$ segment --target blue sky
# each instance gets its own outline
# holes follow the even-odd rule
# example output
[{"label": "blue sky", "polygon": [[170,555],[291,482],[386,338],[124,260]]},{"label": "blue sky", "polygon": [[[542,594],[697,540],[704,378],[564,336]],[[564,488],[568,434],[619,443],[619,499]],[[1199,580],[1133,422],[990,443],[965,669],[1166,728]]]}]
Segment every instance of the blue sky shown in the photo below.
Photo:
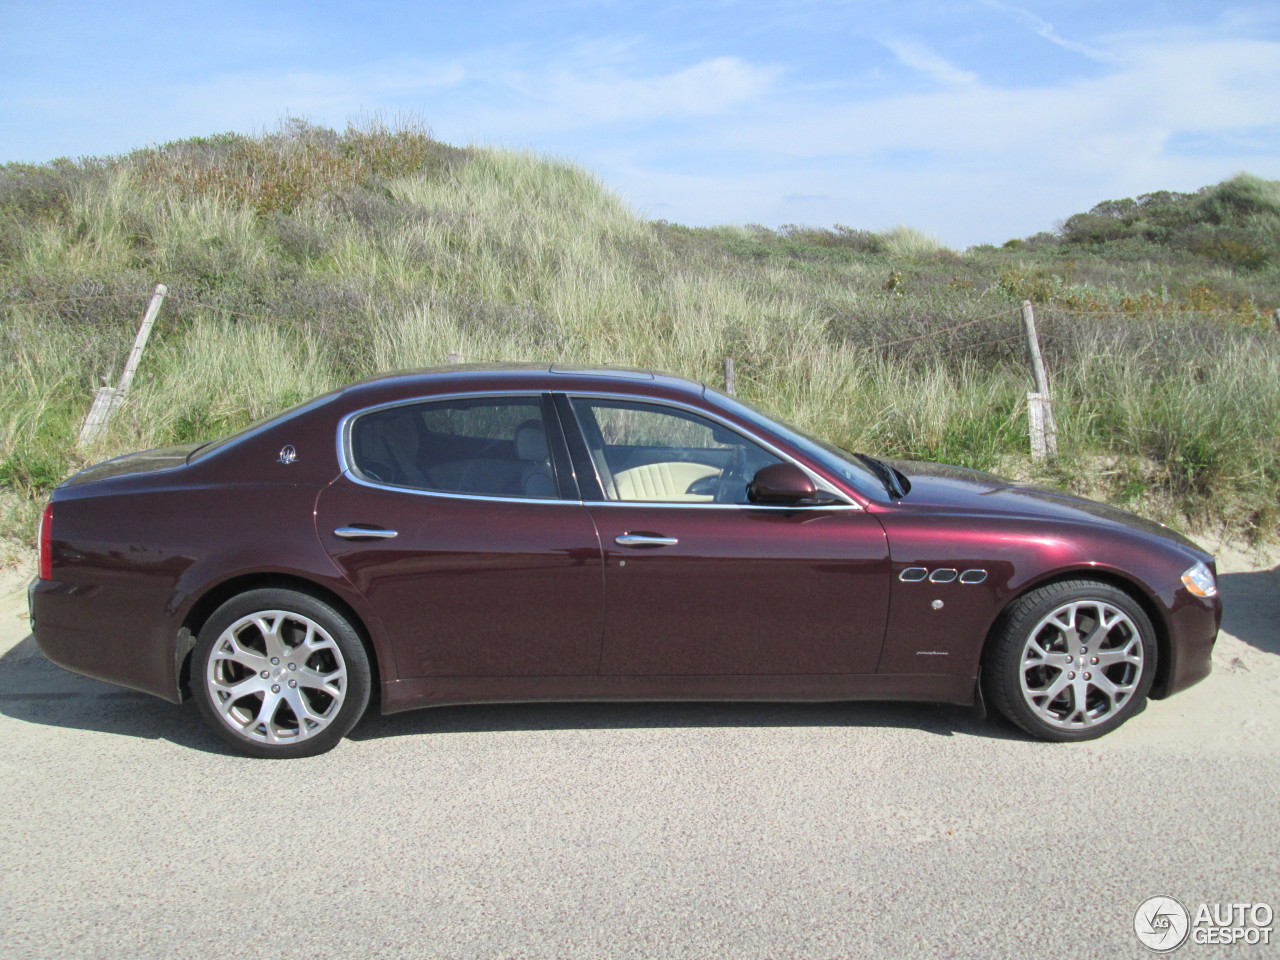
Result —
[{"label": "blue sky", "polygon": [[842,224],[873,230],[907,223],[958,247],[1031,234],[1098,201],[1160,189],[1193,189],[1243,170],[1280,179],[1280,5],[1273,0],[1227,5],[1179,0],[903,0],[690,2],[586,0],[443,3],[367,0],[361,3],[227,0],[214,4],[0,0],[0,162],[111,153],[191,135],[269,129],[287,114],[338,127],[359,116],[415,115],[445,141],[526,148],[570,160],[594,171],[643,215],[686,223]]}]

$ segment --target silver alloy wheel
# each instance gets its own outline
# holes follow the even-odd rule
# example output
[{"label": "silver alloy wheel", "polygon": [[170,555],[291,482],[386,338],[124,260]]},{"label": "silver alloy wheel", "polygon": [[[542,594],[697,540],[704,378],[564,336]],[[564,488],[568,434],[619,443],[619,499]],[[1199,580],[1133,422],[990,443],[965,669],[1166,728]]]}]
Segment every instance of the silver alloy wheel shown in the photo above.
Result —
[{"label": "silver alloy wheel", "polygon": [[1028,707],[1044,722],[1061,729],[1074,730],[1088,728],[1117,714],[1139,688],[1145,664],[1142,635],[1130,616],[1116,606],[1101,600],[1083,599],[1065,603],[1040,620],[1030,632],[1023,648],[1020,675],[1021,692]]},{"label": "silver alloy wheel", "polygon": [[263,610],[241,617],[221,632],[208,659],[205,682],[218,716],[236,733],[265,744],[296,743],[324,730],[340,711],[348,686],[345,660],[334,638],[317,622],[302,614],[281,610]]}]

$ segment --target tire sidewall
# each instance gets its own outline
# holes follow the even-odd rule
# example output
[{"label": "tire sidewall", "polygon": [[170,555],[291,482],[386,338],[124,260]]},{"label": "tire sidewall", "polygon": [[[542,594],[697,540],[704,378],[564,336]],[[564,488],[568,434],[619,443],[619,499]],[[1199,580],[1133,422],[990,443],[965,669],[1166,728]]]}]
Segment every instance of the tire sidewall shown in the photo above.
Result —
[{"label": "tire sidewall", "polygon": [[[1082,580],[1049,584],[1020,598],[1012,604],[993,638],[992,654],[985,666],[987,693],[1000,713],[1032,736],[1056,742],[1078,742],[1097,738],[1113,731],[1144,709],[1156,674],[1158,651],[1153,624],[1146,611],[1126,591],[1102,582]],[[1082,600],[1101,601],[1121,609],[1134,623],[1141,637],[1143,652],[1142,673],[1137,688],[1126,703],[1112,715],[1089,728],[1065,729],[1053,726],[1041,719],[1024,697],[1021,688],[1022,652],[1031,629],[1061,605]]]},{"label": "tire sidewall", "polygon": [[[287,759],[318,755],[332,749],[354,727],[366,710],[371,694],[371,670],[364,644],[349,621],[329,604],[307,594],[283,588],[261,588],[240,594],[224,602],[208,619],[200,630],[193,651],[190,671],[192,696],[202,717],[213,732],[238,752],[258,758]],[[318,734],[296,743],[268,744],[248,738],[228,725],[220,716],[207,685],[208,664],[218,639],[227,628],[249,614],[267,610],[279,610],[302,615],[321,625],[334,640],[343,659],[347,674],[347,690],[337,716]]]}]

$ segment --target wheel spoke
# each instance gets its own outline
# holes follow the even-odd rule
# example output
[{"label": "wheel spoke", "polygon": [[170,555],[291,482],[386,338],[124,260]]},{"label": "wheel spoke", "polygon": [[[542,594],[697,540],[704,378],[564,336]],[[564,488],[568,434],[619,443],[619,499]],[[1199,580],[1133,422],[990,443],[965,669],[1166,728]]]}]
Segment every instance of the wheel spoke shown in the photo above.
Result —
[{"label": "wheel spoke", "polygon": [[1041,690],[1027,687],[1028,694],[1039,702],[1042,707],[1046,707],[1059,697],[1062,692],[1071,682],[1066,671],[1060,671],[1048,687]]},{"label": "wheel spoke", "polygon": [[215,702],[220,715],[230,723],[242,724],[240,718],[248,711],[252,711],[256,714],[256,706],[252,698],[264,692],[257,678],[253,679],[235,687],[227,687],[215,688]]},{"label": "wheel spoke", "polygon": [[1069,605],[1058,610],[1047,619],[1049,623],[1059,627],[1063,632],[1074,630],[1078,606],[1073,605]]},{"label": "wheel spoke", "polygon": [[235,681],[212,681],[209,686],[212,690],[229,695],[232,700],[237,700],[253,694],[262,692],[266,687],[265,682],[258,675],[251,675]]},{"label": "wheel spoke", "polygon": [[1028,657],[1024,658],[1028,665],[1034,665],[1038,663],[1048,663],[1052,654],[1043,644],[1041,644],[1038,637],[1033,636],[1028,642],[1026,650],[1026,654],[1033,654],[1037,659],[1033,660]]},{"label": "wheel spoke", "polygon": [[272,731],[275,717],[281,700],[280,694],[267,689],[262,692],[262,698],[257,713],[251,722],[254,727],[265,726],[268,732]]},{"label": "wheel spoke", "polygon": [[218,660],[240,664],[248,671],[256,674],[267,667],[269,662],[267,658],[241,645],[236,636],[229,632],[220,639],[214,655]]},{"label": "wheel spoke", "polygon": [[312,709],[299,688],[289,688],[282,695],[292,710],[298,722],[297,738],[302,739],[322,728],[326,715],[317,713]]},{"label": "wheel spoke", "polygon": [[1097,651],[1094,655],[1098,660],[1097,668],[1104,669],[1119,664],[1125,664],[1140,665],[1142,661],[1140,654],[1140,644],[1135,638],[1135,642],[1124,648],[1116,648]]},{"label": "wheel spoke", "polygon": [[[1083,645],[1087,647],[1090,653],[1096,653],[1102,646],[1113,629],[1119,624],[1128,620],[1124,614],[1118,610],[1100,605],[1098,609],[1099,616],[1096,625],[1082,641]],[[1113,615],[1108,617],[1108,611]]]},{"label": "wheel spoke", "polygon": [[1092,725],[1093,720],[1088,711],[1088,694],[1090,683],[1081,679],[1076,679],[1072,684],[1073,705],[1069,719],[1084,726]]},{"label": "wheel spoke", "polygon": [[288,649],[280,635],[280,631],[286,619],[286,615],[282,613],[273,611],[259,616],[254,622],[262,633],[267,657],[279,659],[288,655]]},{"label": "wheel spoke", "polygon": [[316,689],[335,697],[340,694],[343,680],[345,679],[345,671],[337,670],[323,674],[310,668],[304,668],[298,672],[297,681],[300,687]]},{"label": "wheel spoke", "polygon": [[1093,687],[1110,701],[1111,705],[1109,709],[1113,709],[1123,700],[1122,689],[1104,674],[1095,674],[1092,681]]}]

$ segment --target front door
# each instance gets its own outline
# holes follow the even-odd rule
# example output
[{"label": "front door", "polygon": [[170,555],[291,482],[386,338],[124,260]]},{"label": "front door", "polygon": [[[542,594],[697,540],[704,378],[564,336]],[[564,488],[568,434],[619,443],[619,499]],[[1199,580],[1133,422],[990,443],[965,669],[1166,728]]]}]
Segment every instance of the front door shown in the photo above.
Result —
[{"label": "front door", "polygon": [[684,408],[624,400],[573,397],[571,407],[599,481],[600,497],[588,506],[599,532],[605,563],[606,620],[601,674],[662,676],[874,674],[884,634],[889,588],[889,561],[886,536],[877,520],[856,506],[810,507],[755,506],[746,501],[746,481],[757,469],[780,458],[744,436]]}]

